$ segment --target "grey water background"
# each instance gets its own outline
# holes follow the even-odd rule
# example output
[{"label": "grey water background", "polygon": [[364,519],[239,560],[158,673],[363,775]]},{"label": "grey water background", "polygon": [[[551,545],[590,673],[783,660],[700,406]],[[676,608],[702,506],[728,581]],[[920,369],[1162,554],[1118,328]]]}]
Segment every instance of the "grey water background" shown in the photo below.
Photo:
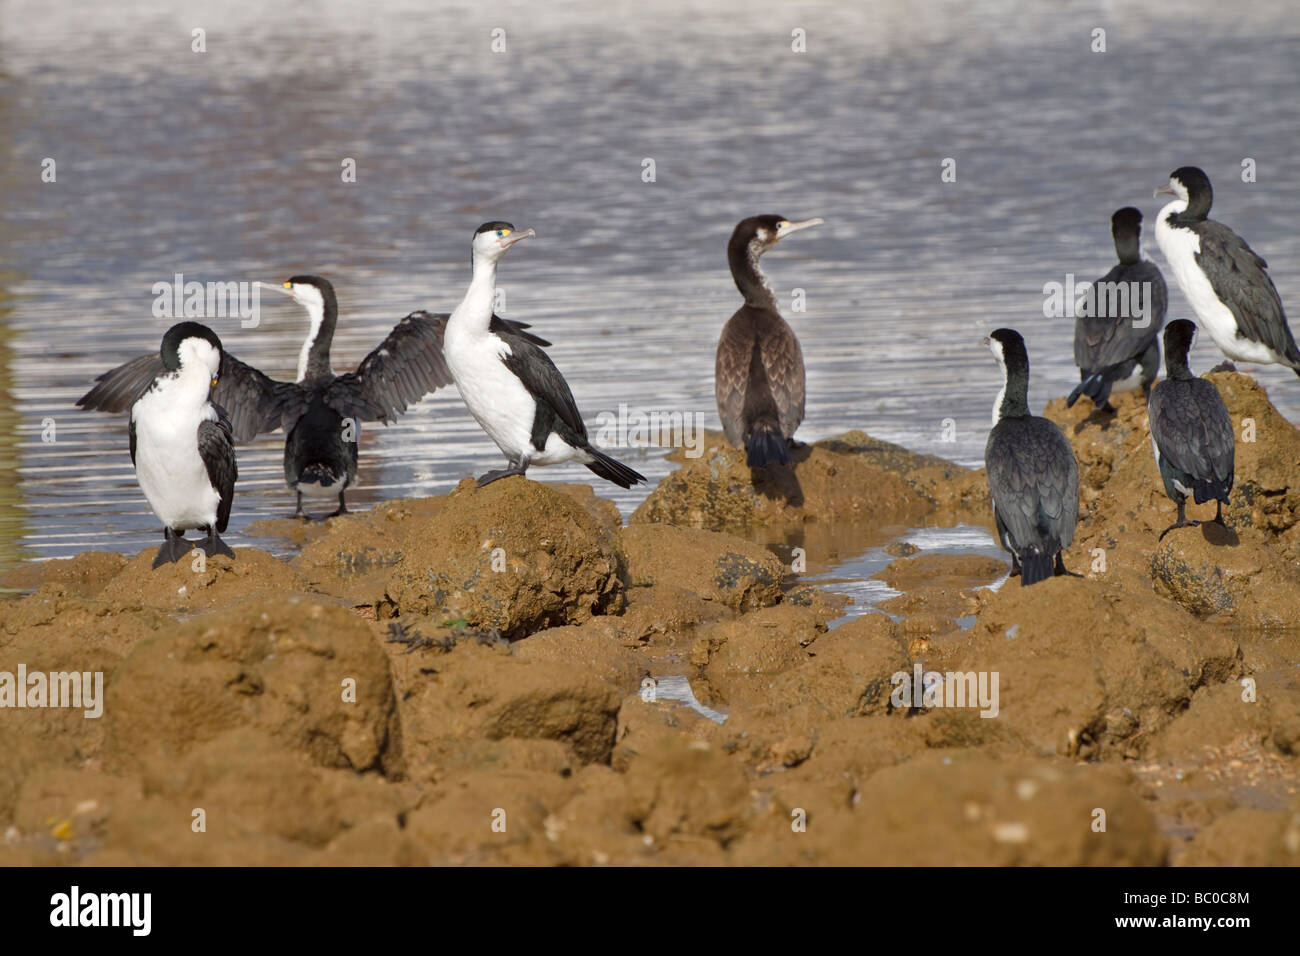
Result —
[{"label": "grey water background", "polygon": [[[837,3],[420,3],[404,0],[355,3],[0,2],[0,391],[0,561],[152,546],[159,530],[130,472],[124,419],[72,408],[97,373],[156,346],[171,320],[152,316],[154,282],[268,280],[314,271],[334,281],[342,309],[333,362],[347,371],[411,308],[451,311],[469,282],[468,239],[480,221],[502,218],[539,232],[502,261],[503,312],[546,336],[588,422],[619,407],[697,413],[714,429],[713,358],[719,329],[739,303],[724,257],[733,224],[754,213],[825,217],[826,225],[789,238],[763,262],[802,344],[809,374],[805,441],[859,428],[876,437],[973,465],[981,459],[999,373],[979,339],[1003,324],[1025,333],[1033,366],[1030,402],[1037,408],[1075,383],[1071,318],[1044,318],[1044,283],[1097,278],[1113,264],[1109,215],[1129,203],[1146,213],[1145,253],[1158,264],[1152,191],[1179,164],[1203,165],[1216,185],[1215,216],[1241,232],[1267,260],[1284,301],[1300,314],[1300,192],[1293,164],[1300,151],[1300,21],[1291,2]],[[461,478],[501,466],[501,456],[449,388],[428,397],[393,426],[365,431],[356,509],[394,496],[445,493]],[[258,329],[210,319],[230,352],[274,375],[292,378],[306,318],[293,303],[267,292]],[[277,433],[242,448],[232,530],[292,512]],[[592,481],[628,515],[648,490],[621,491],[574,465],[535,471],[538,479]],[[1287,418],[1300,422],[1300,380],[1273,367],[1256,373]],[[656,482],[673,467],[657,449],[615,452]],[[1220,359],[1204,336],[1192,361],[1202,371]],[[1171,278],[1171,317],[1190,315]],[[1257,161],[1258,182],[1240,181],[1244,157]],[[43,158],[57,161],[57,183],[41,182]],[[957,182],[941,182],[943,159],[956,159]],[[356,160],[357,182],[341,182],[343,159]],[[193,28],[206,30],[206,53],[191,51]],[[1094,28],[1106,30],[1106,53],[1092,52]],[[656,182],[642,182],[643,159],[655,160]],[[793,30],[805,31],[806,53],[791,51]],[[806,312],[791,310],[793,289],[804,289]],[[491,50],[498,27],[507,49]]]}]

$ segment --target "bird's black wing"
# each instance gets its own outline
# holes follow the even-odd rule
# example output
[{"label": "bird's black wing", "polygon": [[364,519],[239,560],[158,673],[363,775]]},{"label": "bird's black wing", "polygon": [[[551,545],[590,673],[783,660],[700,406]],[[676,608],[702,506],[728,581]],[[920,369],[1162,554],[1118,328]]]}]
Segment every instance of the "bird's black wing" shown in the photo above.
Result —
[{"label": "bird's black wing", "polygon": [[1252,250],[1243,239],[1226,226],[1213,220],[1188,224],[1200,239],[1200,250],[1195,257],[1197,264],[1202,268],[1217,294],[1232,313],[1240,330],[1250,339],[1262,343],[1277,353],[1295,362],[1300,362],[1300,354],[1286,320],[1280,297],[1268,274],[1266,261]]},{"label": "bird's black wing", "polygon": [[745,411],[751,383],[751,367],[755,359],[755,349],[784,435],[793,435],[803,418],[805,410],[805,371],[801,349],[796,335],[784,320],[746,305],[737,311],[723,328],[715,358],[715,394],[720,416],[728,441],[738,447],[744,442]]},{"label": "bird's black wing", "polygon": [[586,439],[587,432],[567,382],[546,353],[530,340],[512,330],[500,329],[494,333],[509,346],[509,353],[501,358],[509,370],[516,375],[536,401],[546,403],[561,421],[581,439]]},{"label": "bird's black wing", "polygon": [[443,339],[447,316],[417,311],[406,315],[381,343],[364,358],[355,372],[339,376],[325,388],[324,397],[327,404],[344,417],[390,422],[425,395],[453,382],[443,354]]},{"label": "bird's black wing", "polygon": [[[1167,302],[1167,287],[1159,270],[1153,263],[1144,262],[1134,265],[1117,265],[1094,284],[1096,308],[1093,315],[1080,316],[1076,321],[1074,351],[1076,364],[1084,371],[1100,371],[1139,358],[1156,337],[1163,325]],[[1116,299],[1101,291],[1108,286],[1115,289],[1121,282],[1125,286]],[[1144,319],[1142,314],[1149,293],[1150,301],[1149,313]],[[1141,327],[1136,323],[1146,321]]]},{"label": "bird's black wing", "polygon": [[531,328],[530,324],[509,320],[502,319],[494,314],[489,322],[489,331],[498,335],[504,332],[512,334],[534,345],[542,347],[548,347],[553,343],[524,330]]},{"label": "bird's black wing", "polygon": [[1005,418],[991,431],[986,450],[987,478],[996,513],[1006,527],[1011,541],[1019,548],[1036,545],[1049,552],[1068,546],[1073,539],[1078,511],[1078,476],[1072,448],[1058,427],[1046,418]]},{"label": "bird's black wing", "polygon": [[216,421],[205,420],[199,424],[197,435],[198,452],[205,466],[210,482],[220,497],[217,515],[217,532],[226,532],[233,499],[233,489],[238,476],[231,421],[223,408],[214,405],[218,417]]},{"label": "bird's black wing", "polygon": [[129,424],[129,447],[132,464],[134,467],[136,458],[137,439],[135,423],[133,417]]},{"label": "bird's black wing", "polygon": [[305,393],[297,383],[277,381],[224,351],[218,381],[210,396],[213,403],[229,410],[229,419],[234,439],[242,443],[250,440],[257,435],[283,426],[287,432],[302,413],[305,406]]},{"label": "bird's black wing", "polygon": [[[390,422],[425,395],[453,381],[443,353],[443,343],[448,315],[417,310],[404,317],[379,346],[370,352],[354,372],[339,376],[324,390],[325,402],[345,417]],[[491,332],[511,334],[534,345],[548,346],[552,343],[526,331],[528,324],[504,320],[494,315],[490,323]]]},{"label": "bird's black wing", "polygon": [[153,353],[139,356],[97,377],[95,386],[76,402],[76,406],[91,410],[117,413],[127,410],[147,392],[157,377],[165,373],[166,369],[159,354]]},{"label": "bird's black wing", "polygon": [[1163,381],[1151,393],[1148,409],[1151,434],[1162,457],[1176,470],[1198,478],[1231,483],[1235,461],[1234,432],[1231,417],[1216,387],[1207,379],[1195,379],[1188,381]]}]

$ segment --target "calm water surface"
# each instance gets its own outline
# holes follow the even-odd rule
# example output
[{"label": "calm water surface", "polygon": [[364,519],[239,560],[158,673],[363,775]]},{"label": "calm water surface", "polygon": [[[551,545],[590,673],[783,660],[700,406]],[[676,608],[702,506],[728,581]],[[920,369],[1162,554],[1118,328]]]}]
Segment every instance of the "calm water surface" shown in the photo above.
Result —
[{"label": "calm water surface", "polygon": [[[152,285],[180,273],[195,281],[276,280],[304,271],[333,280],[342,304],[334,367],[348,371],[411,308],[453,309],[469,280],[468,241],[479,222],[503,217],[539,233],[503,260],[504,312],[546,335],[589,423],[624,402],[636,409],[699,412],[716,428],[712,372],[717,332],[739,302],[725,266],[725,243],[736,220],[758,212],[827,219],[763,260],[802,343],[808,367],[807,441],[859,427],[878,437],[971,464],[981,459],[998,373],[979,338],[1002,324],[1023,330],[1033,358],[1032,403],[1039,406],[1078,380],[1071,359],[1072,320],[1043,318],[1044,282],[1098,277],[1113,263],[1108,217],[1121,204],[1148,213],[1147,255],[1162,263],[1150,231],[1154,187],[1185,162],[1205,166],[1216,186],[1215,212],[1267,257],[1284,300],[1300,314],[1300,191],[1291,167],[1300,150],[1300,23],[1291,4],[1139,3],[724,4],[320,2],[306,5],[19,2],[0,5],[0,391],[0,564],[97,548],[132,552],[157,541],[157,524],[134,483],[123,420],[72,408],[97,373],[156,346],[171,320],[152,316]],[[437,494],[502,462],[451,389],[431,395],[393,426],[366,431],[355,508],[398,495]],[[229,351],[272,374],[291,378],[306,320],[291,301],[267,295],[258,329],[211,318]],[[281,435],[242,447],[232,538],[251,521],[293,511],[281,473]],[[1258,375],[1288,418],[1300,421],[1300,381],[1272,368]],[[671,467],[657,450],[619,453],[656,483]],[[600,486],[628,514],[647,491]],[[596,480],[578,465],[537,472],[551,480]],[[1200,370],[1219,360],[1206,339],[1193,359]],[[1258,183],[1239,181],[1243,157],[1257,161]],[[957,182],[941,183],[940,163],[957,159]],[[1093,28],[1106,29],[1107,53],[1091,52]],[[791,30],[806,31],[807,53],[791,52]],[[207,53],[191,52],[193,28],[205,29]],[[44,158],[56,160],[57,182],[41,183]],[[343,160],[356,160],[357,182],[341,182]],[[1171,317],[1189,314],[1179,291],[1172,290]],[[506,52],[491,52],[493,28],[505,30]],[[642,182],[643,159],[655,160],[656,182]],[[792,311],[794,289],[806,296],[806,312]],[[861,554],[865,577],[879,553]]]}]

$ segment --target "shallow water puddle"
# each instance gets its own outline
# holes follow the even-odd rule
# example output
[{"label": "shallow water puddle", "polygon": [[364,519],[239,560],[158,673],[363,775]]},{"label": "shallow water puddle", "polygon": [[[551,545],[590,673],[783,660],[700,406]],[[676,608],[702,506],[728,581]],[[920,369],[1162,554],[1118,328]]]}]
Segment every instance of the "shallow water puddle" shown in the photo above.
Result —
[{"label": "shallow water puddle", "polygon": [[[988,529],[978,526],[959,525],[948,528],[930,527],[908,529],[878,546],[872,546],[854,556],[832,559],[818,572],[798,579],[800,583],[812,584],[832,593],[846,595],[851,599],[843,616],[830,622],[830,629],[871,611],[883,601],[902,594],[874,576],[899,558],[929,553],[970,554],[1004,559],[1005,555]],[[975,619],[972,614],[955,620],[963,630],[973,626]],[[1004,576],[990,585],[982,585],[972,582],[972,587],[986,586],[995,591],[1008,579]],[[902,619],[900,615],[890,614],[896,620]]]},{"label": "shallow water puddle", "polygon": [[689,678],[683,675],[671,675],[656,678],[655,696],[657,700],[677,701],[684,704],[705,717],[718,723],[724,723],[727,716],[725,712],[715,710],[704,705],[697,699],[689,682]]}]

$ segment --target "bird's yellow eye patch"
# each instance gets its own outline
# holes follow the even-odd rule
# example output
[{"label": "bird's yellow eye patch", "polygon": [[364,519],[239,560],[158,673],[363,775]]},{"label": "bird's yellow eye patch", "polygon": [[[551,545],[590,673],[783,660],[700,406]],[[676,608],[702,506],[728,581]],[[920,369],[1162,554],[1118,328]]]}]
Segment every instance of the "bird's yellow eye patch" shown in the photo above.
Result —
[{"label": "bird's yellow eye patch", "polygon": [[500,237],[505,237],[510,233],[510,229],[502,229],[497,231],[497,235]]},{"label": "bird's yellow eye patch", "polygon": [[211,380],[211,386],[215,388],[218,383],[218,378],[214,376]]},{"label": "bird's yellow eye patch", "polygon": [[286,288],[291,288],[292,286],[291,282],[286,281],[284,282],[283,283],[283,287]]},{"label": "bird's yellow eye patch", "polygon": [[789,221],[782,220],[778,222],[777,227],[779,229],[783,229],[790,225]]}]

